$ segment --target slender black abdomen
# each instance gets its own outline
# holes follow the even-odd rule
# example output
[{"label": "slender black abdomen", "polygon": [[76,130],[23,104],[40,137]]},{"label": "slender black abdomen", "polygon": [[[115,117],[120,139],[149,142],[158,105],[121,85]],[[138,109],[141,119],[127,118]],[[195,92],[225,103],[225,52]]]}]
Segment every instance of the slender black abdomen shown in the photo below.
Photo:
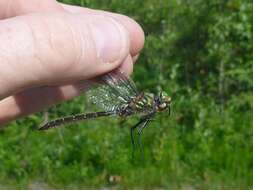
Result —
[{"label": "slender black abdomen", "polygon": [[83,114],[79,114],[66,117],[53,120],[53,121],[48,122],[40,127],[39,130],[48,130],[46,129],[57,127],[61,125],[75,122],[83,120],[91,119],[99,117],[114,115],[115,113],[115,111],[104,111],[102,112],[98,112]]}]

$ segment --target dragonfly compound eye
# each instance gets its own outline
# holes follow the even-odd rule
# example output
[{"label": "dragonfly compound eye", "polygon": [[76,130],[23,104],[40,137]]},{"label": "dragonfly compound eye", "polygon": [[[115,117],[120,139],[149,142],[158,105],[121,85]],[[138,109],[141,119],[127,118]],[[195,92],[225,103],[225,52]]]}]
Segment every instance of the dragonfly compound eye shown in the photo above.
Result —
[{"label": "dragonfly compound eye", "polygon": [[168,104],[164,102],[158,105],[158,111],[162,111],[166,109],[168,105],[166,105]]}]

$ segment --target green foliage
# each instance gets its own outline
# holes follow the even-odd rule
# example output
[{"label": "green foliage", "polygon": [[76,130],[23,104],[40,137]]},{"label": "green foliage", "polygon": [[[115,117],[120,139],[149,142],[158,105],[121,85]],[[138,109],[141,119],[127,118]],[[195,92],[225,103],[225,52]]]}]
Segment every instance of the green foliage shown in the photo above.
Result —
[{"label": "green foliage", "polygon": [[[139,88],[155,92],[162,88],[173,97],[172,116],[164,115],[158,116],[145,131],[142,139],[144,147],[144,160],[139,156],[133,160],[128,128],[121,126],[131,126],[137,121],[133,119],[124,123],[115,119],[101,119],[54,130],[42,133],[36,130],[36,126],[41,122],[41,113],[15,122],[0,132],[0,183],[17,183],[21,188],[34,181],[43,182],[58,187],[74,184],[75,187],[101,187],[117,185],[121,188],[135,188],[150,189],[161,187],[175,189],[191,188],[210,189],[248,189],[253,186],[253,80],[253,2],[249,0],[228,0],[224,1],[214,0],[209,1],[199,0],[194,1],[188,0],[141,1],[127,0],[118,1],[114,0],[97,1],[83,0],[61,0],[65,3],[118,12],[132,17],[138,21],[144,29],[146,36],[145,47],[135,67],[133,78]],[[73,101],[61,105],[56,109],[50,111],[50,116],[55,117],[77,112],[84,111],[83,98],[78,98]],[[111,183],[109,180],[110,176],[120,176],[119,182]]]}]

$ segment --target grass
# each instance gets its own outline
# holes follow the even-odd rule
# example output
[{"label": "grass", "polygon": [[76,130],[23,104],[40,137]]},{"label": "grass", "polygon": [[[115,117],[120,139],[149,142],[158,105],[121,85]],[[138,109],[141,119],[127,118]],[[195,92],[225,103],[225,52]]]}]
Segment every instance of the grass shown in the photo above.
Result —
[{"label": "grass", "polygon": [[[220,43],[216,35],[228,34],[242,14],[251,19],[251,12],[236,12],[237,5],[239,10],[245,11],[246,1],[231,1],[229,6],[235,6],[232,11],[224,6],[222,14],[218,8],[223,4],[214,4],[209,5],[200,0],[196,1],[192,4],[183,4],[178,1],[160,1],[156,3],[150,0],[141,3],[133,0],[123,1],[97,1],[66,0],[62,2],[115,11],[132,16],[143,26],[147,35],[145,48],[135,68],[133,77],[139,89],[145,89],[154,93],[162,88],[173,97],[172,114],[170,118],[166,113],[158,116],[144,132],[142,139],[144,150],[144,160],[140,156],[132,159],[132,150],[128,128],[136,122],[138,118],[132,118],[125,122],[112,118],[102,118],[98,120],[90,121],[44,132],[37,131],[37,127],[43,119],[40,113],[13,122],[5,129],[0,131],[0,185],[0,189],[34,189],[38,188],[47,189],[102,189],[106,187],[110,189],[211,189],[253,189],[253,119],[253,98],[251,78],[249,68],[241,78],[237,75],[231,78],[225,73],[226,88],[219,83],[222,78],[219,62],[226,61],[226,69],[230,71],[238,67],[244,68],[239,72],[245,71],[245,65],[252,66],[251,58],[246,55],[234,55],[229,51],[220,51],[234,45],[238,48],[242,47],[251,52],[251,43],[239,44],[243,41],[237,39],[234,33],[232,40]],[[61,104],[49,110],[50,118],[86,111],[84,97],[78,97],[72,101]],[[239,16],[234,20],[222,20],[228,18],[227,14]],[[225,21],[223,30],[218,30],[220,25],[214,23]],[[225,97],[225,103],[220,102],[221,95]],[[243,23],[253,26],[249,19]],[[206,10],[210,10],[209,15],[203,16]],[[219,57],[220,52],[226,52],[225,56]],[[242,58],[243,66],[236,62]]]}]

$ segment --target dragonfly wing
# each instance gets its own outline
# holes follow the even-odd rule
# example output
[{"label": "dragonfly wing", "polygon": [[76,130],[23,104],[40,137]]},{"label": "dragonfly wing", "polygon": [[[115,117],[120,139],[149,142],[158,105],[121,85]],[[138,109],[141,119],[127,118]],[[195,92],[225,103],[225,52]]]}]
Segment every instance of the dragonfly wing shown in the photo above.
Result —
[{"label": "dragonfly wing", "polygon": [[90,90],[87,93],[88,100],[105,110],[113,110],[119,106],[128,103],[131,99],[132,97],[137,96],[138,92],[133,81],[129,78],[119,71],[114,71],[102,76],[98,79],[98,80],[97,84]]},{"label": "dragonfly wing", "polygon": [[88,91],[86,92],[86,96],[89,102],[94,104],[98,107],[102,108],[104,110],[114,110],[118,104],[119,106],[125,102],[124,99],[120,99],[120,97],[115,96],[114,92],[112,90],[109,86],[99,84],[101,85],[96,85]]},{"label": "dragonfly wing", "polygon": [[110,86],[110,87],[114,92],[115,94],[128,101],[133,97],[138,95],[139,94],[135,85],[131,78],[126,76],[125,74],[117,70],[115,71],[114,71],[102,76],[101,78],[104,84]]}]

